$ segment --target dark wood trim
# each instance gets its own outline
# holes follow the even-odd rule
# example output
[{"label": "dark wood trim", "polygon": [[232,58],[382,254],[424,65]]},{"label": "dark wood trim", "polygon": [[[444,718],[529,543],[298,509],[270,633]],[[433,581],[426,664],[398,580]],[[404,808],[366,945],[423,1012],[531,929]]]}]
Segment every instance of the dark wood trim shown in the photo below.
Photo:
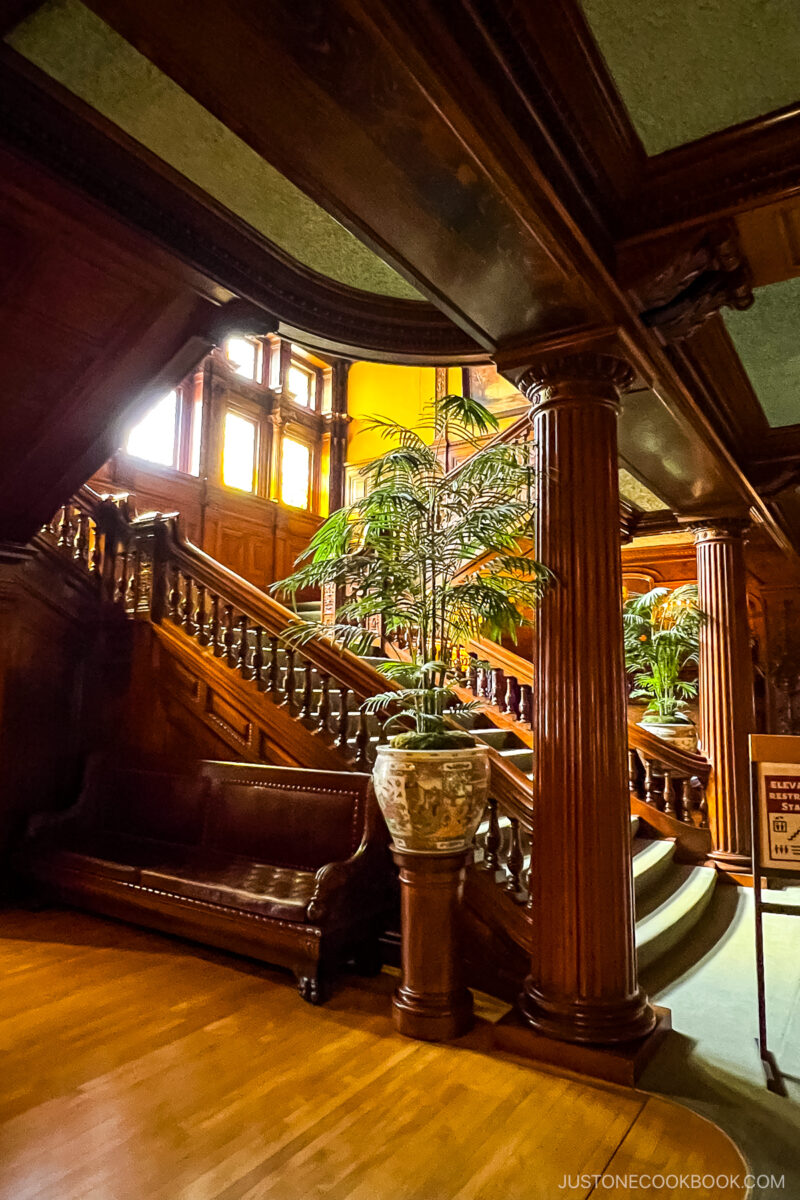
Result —
[{"label": "dark wood trim", "polygon": [[486,355],[440,311],[426,302],[387,298],[354,290],[309,270],[261,236],[156,157],[7,46],[0,46],[0,124],[5,142],[68,181],[232,293],[247,299],[279,317],[281,335],[324,351],[395,362],[486,361]]},{"label": "dark wood trim", "polygon": [[665,152],[648,160],[639,190],[626,215],[627,241],[702,223],[800,194],[800,104],[795,104]]}]

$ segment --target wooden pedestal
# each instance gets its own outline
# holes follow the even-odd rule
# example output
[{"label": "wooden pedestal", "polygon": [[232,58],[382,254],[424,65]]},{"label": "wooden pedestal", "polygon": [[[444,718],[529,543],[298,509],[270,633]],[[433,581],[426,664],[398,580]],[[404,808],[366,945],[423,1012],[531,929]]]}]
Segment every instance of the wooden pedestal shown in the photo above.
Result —
[{"label": "wooden pedestal", "polygon": [[393,1015],[396,1028],[405,1036],[427,1041],[446,1041],[466,1033],[473,1025],[472,997],[463,980],[463,960],[459,944],[459,907],[470,850],[444,855],[431,855],[403,852],[393,848],[394,859],[399,868],[401,895],[402,976],[393,1001]]}]

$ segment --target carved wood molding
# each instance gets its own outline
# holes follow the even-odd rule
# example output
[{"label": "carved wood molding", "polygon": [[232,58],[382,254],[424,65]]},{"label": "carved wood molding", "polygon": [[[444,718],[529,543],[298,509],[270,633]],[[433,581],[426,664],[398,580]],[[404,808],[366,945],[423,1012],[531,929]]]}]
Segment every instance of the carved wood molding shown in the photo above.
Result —
[{"label": "carved wood molding", "polygon": [[518,387],[537,410],[546,404],[583,399],[616,403],[620,393],[630,387],[634,379],[633,369],[622,359],[607,354],[580,352],[541,360],[527,369],[519,379]]}]

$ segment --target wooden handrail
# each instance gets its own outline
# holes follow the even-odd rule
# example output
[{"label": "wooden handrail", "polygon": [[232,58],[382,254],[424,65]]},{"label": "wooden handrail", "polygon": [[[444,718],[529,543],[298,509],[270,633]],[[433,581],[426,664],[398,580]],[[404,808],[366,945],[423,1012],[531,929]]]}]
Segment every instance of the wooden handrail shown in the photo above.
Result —
[{"label": "wooden handrail", "polygon": [[642,728],[636,722],[628,720],[628,744],[630,749],[639,751],[644,758],[649,758],[683,778],[696,777],[705,785],[710,775],[710,764],[706,758],[700,754],[687,751]]}]

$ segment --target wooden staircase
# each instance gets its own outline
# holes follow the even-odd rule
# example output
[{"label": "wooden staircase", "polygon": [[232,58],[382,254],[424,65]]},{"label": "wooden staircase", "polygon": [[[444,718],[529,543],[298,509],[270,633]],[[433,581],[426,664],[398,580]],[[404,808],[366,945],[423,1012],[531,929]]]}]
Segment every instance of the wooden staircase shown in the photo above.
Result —
[{"label": "wooden staircase", "polygon": [[[133,629],[135,657],[132,690],[138,720],[151,728],[138,742],[168,754],[172,730],[200,755],[313,767],[369,769],[385,734],[385,718],[365,715],[359,708],[365,698],[393,687],[379,669],[380,655],[358,656],[319,637],[293,645],[292,631],[319,613],[311,600],[292,612],[196,548],[183,537],[177,515],[134,515],[130,497],[102,497],[85,487],[39,534],[38,547],[91,582],[107,619]],[[513,999],[528,967],[535,914],[530,908],[527,884],[531,863],[533,744],[532,725],[533,666],[492,642],[479,640],[461,649],[463,698],[480,700],[480,712],[459,720],[490,748],[490,796],[465,891],[470,930],[468,953],[474,981],[488,991]],[[634,884],[637,898],[637,939],[642,966],[651,964],[686,935],[703,913],[716,878],[714,872],[699,866],[710,845],[702,798],[709,765],[698,755],[686,755],[631,724],[629,731]]]}]

